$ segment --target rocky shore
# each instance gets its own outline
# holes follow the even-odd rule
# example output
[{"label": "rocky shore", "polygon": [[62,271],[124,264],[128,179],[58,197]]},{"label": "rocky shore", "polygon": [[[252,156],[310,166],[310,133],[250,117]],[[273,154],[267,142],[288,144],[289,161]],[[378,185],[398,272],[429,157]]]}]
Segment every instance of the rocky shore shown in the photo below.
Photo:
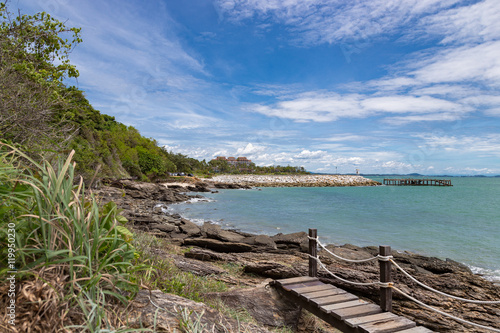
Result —
[{"label": "rocky shore", "polygon": [[216,176],[206,181],[207,183],[212,184],[217,187],[218,184],[234,184],[242,186],[259,187],[326,187],[349,186],[372,186],[381,185],[381,183],[360,176],[348,175],[222,175],[220,176]]},{"label": "rocky shore", "polygon": [[[177,215],[169,215],[166,211],[167,205],[194,198],[183,193],[187,191],[207,192],[213,190],[211,183],[192,180],[181,184],[153,184],[130,181],[113,182],[96,192],[103,202],[113,200],[124,210],[123,214],[134,229],[147,232],[189,249],[183,256],[171,256],[172,260],[179,269],[201,276],[208,276],[231,284],[248,286],[244,289],[236,288],[228,292],[209,295],[237,308],[244,307],[260,326],[251,328],[251,332],[268,332],[267,327],[297,326],[300,308],[286,302],[268,285],[269,280],[308,275],[307,234],[302,231],[290,234],[264,235],[255,235],[233,230],[223,230],[220,226],[208,223],[198,225]],[[484,300],[500,300],[500,287],[474,274],[465,266],[452,260],[424,257],[413,253],[394,251],[394,258],[403,268],[420,281],[438,290],[464,298]],[[401,273],[393,271],[395,285],[419,300],[437,309],[486,326],[499,327],[500,305],[481,305],[461,302],[448,299],[421,288]],[[143,291],[136,298],[133,318],[145,324],[154,317],[155,310],[149,302],[150,297],[158,304],[186,306],[194,311],[203,311],[203,321],[208,324],[215,321],[225,322],[227,327],[237,325],[231,319],[223,318],[202,303],[197,303],[158,291]],[[423,308],[395,293],[393,304],[394,313],[405,316],[437,332],[486,332],[457,322]],[[329,269],[344,279],[357,282],[378,281],[378,263],[349,264],[337,260],[322,251],[320,256]],[[345,289],[363,298],[378,302],[378,287],[356,286],[339,281],[320,270],[319,277],[323,280]],[[342,246],[329,246],[330,250],[344,257],[355,259],[363,259],[377,254],[377,247],[359,247],[347,244]],[[225,270],[213,264],[215,262],[238,263],[248,275],[248,280],[231,281]],[[176,319],[162,313],[160,320],[175,326]],[[321,332],[337,332],[332,329]],[[299,332],[310,332],[305,328]],[[228,186],[232,183],[220,183]]]}]

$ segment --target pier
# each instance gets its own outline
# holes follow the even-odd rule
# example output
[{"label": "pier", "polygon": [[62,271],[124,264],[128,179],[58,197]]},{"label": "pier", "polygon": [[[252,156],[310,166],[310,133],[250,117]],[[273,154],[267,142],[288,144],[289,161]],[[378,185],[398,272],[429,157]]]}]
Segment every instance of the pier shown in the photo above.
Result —
[{"label": "pier", "polygon": [[437,179],[418,179],[410,178],[398,179],[394,179],[388,178],[390,179],[384,179],[383,182],[384,185],[399,186],[454,186],[451,184],[451,180]]}]

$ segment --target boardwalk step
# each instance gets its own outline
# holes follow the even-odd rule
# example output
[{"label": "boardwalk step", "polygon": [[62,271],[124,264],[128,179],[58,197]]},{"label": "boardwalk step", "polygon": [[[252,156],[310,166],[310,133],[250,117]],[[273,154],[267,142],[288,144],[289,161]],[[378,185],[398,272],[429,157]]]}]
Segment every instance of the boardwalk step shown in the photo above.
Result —
[{"label": "boardwalk step", "polygon": [[277,284],[282,286],[290,284],[301,283],[313,281],[318,281],[318,278],[308,277],[294,277],[296,278],[292,278],[276,280],[275,281]]},{"label": "boardwalk step", "polygon": [[330,296],[342,294],[344,294],[347,292],[343,290],[335,287],[331,285],[329,285],[328,284],[329,288],[321,291],[305,293],[301,294],[300,297],[308,301],[309,301],[316,298],[320,298]]},{"label": "boardwalk step", "polygon": [[351,327],[356,327],[362,324],[364,324],[376,321],[397,318],[398,316],[390,312],[385,312],[381,313],[359,317],[349,318],[351,319],[346,319],[345,323]]},{"label": "boardwalk step", "polygon": [[305,293],[320,291],[322,291],[330,289],[330,285],[324,284],[323,283],[319,284],[305,287],[293,288],[291,288],[293,293],[296,295],[302,294]]},{"label": "boardwalk step", "polygon": [[384,333],[399,332],[402,330],[412,328],[416,326],[416,323],[406,318],[402,317],[392,319],[384,320],[363,324],[358,326],[358,330],[363,333]]},{"label": "boardwalk step", "polygon": [[[320,281],[309,281],[307,282],[290,284],[282,286],[283,289],[287,291],[292,291],[296,289],[303,288],[314,287],[318,286],[322,286],[326,285],[324,284]],[[311,290],[315,290],[314,288]],[[303,290],[307,290],[309,289],[305,289]]]},{"label": "boardwalk step", "polygon": [[340,320],[344,321],[347,319],[355,317],[363,316],[380,313],[383,311],[378,305],[368,303],[364,305],[352,307],[338,309],[331,312],[330,314]]},{"label": "boardwalk step", "polygon": [[318,306],[324,306],[324,305],[340,303],[350,301],[356,300],[359,298],[353,294],[345,293],[341,294],[327,297],[315,298],[310,300],[310,302]]},{"label": "boardwalk step", "polygon": [[398,333],[430,333],[434,332],[422,326],[418,326],[420,327],[416,327],[396,332]]},{"label": "boardwalk step", "polygon": [[323,312],[330,313],[335,310],[338,310],[344,308],[353,307],[362,305],[369,304],[368,302],[361,300],[357,299],[359,300],[355,300],[341,303],[325,305],[326,306],[321,306],[320,308]]}]

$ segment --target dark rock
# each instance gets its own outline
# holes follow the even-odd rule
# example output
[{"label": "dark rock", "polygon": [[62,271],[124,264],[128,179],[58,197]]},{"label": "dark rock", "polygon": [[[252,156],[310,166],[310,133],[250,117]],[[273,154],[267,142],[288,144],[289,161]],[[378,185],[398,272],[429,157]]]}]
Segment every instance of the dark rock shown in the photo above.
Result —
[{"label": "dark rock", "polygon": [[252,250],[252,246],[243,243],[229,242],[224,242],[214,239],[200,239],[188,238],[184,240],[184,245],[192,245],[197,246],[203,248],[207,248],[215,251],[227,253],[248,252]]},{"label": "dark rock", "polygon": [[219,225],[208,223],[204,223],[201,229],[204,234],[209,238],[216,239],[223,241],[230,242],[238,242],[242,241],[245,237],[235,232],[227,230],[223,230]]},{"label": "dark rock", "polygon": [[252,236],[244,238],[241,242],[261,248],[261,250],[276,250],[277,248],[276,244],[272,239],[272,238],[266,235],[259,235],[255,236]]},{"label": "dark rock", "polygon": [[200,236],[201,234],[201,230],[199,226],[194,223],[190,221],[185,219],[181,219],[179,224],[178,225],[179,229],[189,237]]},{"label": "dark rock", "polygon": [[170,233],[170,232],[174,232],[176,229],[175,225],[168,224],[164,224],[154,223],[155,224],[150,224],[149,227],[150,230],[155,230],[155,229],[160,231]]},{"label": "dark rock", "polygon": [[242,261],[238,257],[232,254],[215,252],[211,250],[205,249],[196,248],[192,248],[190,251],[185,253],[184,256],[190,258],[202,261],[218,261],[227,262]]},{"label": "dark rock", "polygon": [[243,268],[246,273],[252,273],[271,278],[276,279],[280,279],[301,276],[301,272],[291,266],[276,262],[270,261],[263,261],[259,262],[255,262],[249,263]]}]

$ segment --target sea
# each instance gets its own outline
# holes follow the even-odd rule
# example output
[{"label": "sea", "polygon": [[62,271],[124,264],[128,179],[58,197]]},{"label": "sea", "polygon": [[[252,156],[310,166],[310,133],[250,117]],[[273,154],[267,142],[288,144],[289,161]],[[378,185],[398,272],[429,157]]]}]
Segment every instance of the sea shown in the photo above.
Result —
[{"label": "sea", "polygon": [[[453,187],[421,186],[330,187],[296,188],[258,188],[247,190],[220,190],[216,193],[205,194],[205,198],[169,206],[170,213],[178,213],[196,223],[201,224],[207,221],[218,224],[225,228],[260,234],[274,235],[278,233],[307,232],[309,228],[316,228],[321,242],[326,244],[367,246],[390,245],[394,251],[406,251],[444,259],[448,258],[466,264],[475,272],[496,283],[500,283],[500,177],[446,177],[452,181]],[[382,183],[383,177],[368,177]]]}]

